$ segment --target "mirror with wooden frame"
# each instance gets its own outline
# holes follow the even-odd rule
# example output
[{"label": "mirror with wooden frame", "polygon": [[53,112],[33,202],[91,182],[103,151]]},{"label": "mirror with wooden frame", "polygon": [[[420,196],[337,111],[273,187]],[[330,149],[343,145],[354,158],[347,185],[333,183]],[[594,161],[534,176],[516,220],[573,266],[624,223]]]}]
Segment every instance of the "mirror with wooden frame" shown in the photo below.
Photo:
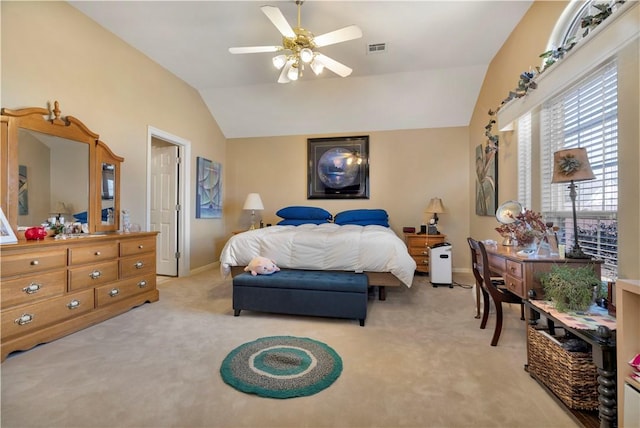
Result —
[{"label": "mirror with wooden frame", "polygon": [[120,167],[124,159],[114,154],[105,143],[99,140],[99,135],[91,131],[79,120],[71,116],[62,117],[57,100],[50,109],[36,107],[13,110],[2,108],[0,159],[1,174],[0,185],[2,193],[1,207],[14,231],[21,227],[38,226],[54,218],[61,218],[66,223],[79,223],[87,225],[85,230],[91,232],[106,232],[119,230],[119,209]]}]

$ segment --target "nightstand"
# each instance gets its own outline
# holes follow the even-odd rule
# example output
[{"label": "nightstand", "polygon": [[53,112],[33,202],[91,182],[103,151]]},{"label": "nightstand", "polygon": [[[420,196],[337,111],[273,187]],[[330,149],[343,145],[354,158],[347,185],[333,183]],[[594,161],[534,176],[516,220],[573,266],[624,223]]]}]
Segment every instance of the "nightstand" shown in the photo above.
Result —
[{"label": "nightstand", "polygon": [[431,247],[436,244],[444,242],[446,237],[445,235],[432,235],[424,234],[410,233],[408,234],[404,234],[405,240],[409,253],[416,263],[416,271],[419,272],[429,274],[429,256],[428,247]]}]

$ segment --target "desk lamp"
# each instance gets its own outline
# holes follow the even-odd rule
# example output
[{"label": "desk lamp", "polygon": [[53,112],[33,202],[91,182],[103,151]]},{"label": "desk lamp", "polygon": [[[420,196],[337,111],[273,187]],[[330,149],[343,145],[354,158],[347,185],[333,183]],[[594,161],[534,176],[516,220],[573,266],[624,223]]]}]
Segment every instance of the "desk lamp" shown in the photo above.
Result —
[{"label": "desk lamp", "polygon": [[428,234],[438,234],[437,228],[438,218],[438,213],[444,213],[445,211],[441,198],[436,197],[431,199],[425,211],[427,213],[433,213],[432,221],[430,221],[430,226],[432,225],[434,229],[431,229],[431,226]]},{"label": "desk lamp", "polygon": [[251,226],[249,230],[255,230],[255,210],[263,210],[264,208],[260,195],[257,193],[250,193],[247,197],[244,204],[243,209],[246,210],[251,210]]},{"label": "desk lamp", "polygon": [[592,171],[585,148],[572,148],[558,151],[554,153],[554,169],[551,183],[569,183],[570,195],[572,203],[572,208],[574,235],[574,245],[571,251],[566,253],[566,258],[583,259],[591,258],[583,252],[579,245],[577,220],[576,211],[576,200],[577,194],[575,182],[596,179]]}]

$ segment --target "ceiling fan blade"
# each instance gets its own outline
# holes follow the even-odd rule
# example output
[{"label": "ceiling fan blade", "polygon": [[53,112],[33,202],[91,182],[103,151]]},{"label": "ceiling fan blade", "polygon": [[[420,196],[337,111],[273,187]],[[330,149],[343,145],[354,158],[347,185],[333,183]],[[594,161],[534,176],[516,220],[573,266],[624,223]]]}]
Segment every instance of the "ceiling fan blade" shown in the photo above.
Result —
[{"label": "ceiling fan blade", "polygon": [[355,39],[362,37],[362,32],[360,28],[355,25],[351,25],[337,30],[314,37],[314,42],[316,46],[321,47]]},{"label": "ceiling fan blade", "polygon": [[286,37],[295,38],[296,34],[281,12],[280,9],[274,6],[262,6],[261,9],[283,36]]},{"label": "ceiling fan blade", "polygon": [[322,64],[328,69],[332,71],[342,77],[346,77],[350,75],[353,70],[345,65],[326,56],[322,54],[317,54],[315,60],[320,62]]},{"label": "ceiling fan blade", "polygon": [[255,46],[251,47],[233,47],[229,48],[229,52],[233,54],[261,53],[264,52],[276,52],[283,49],[281,46]]}]

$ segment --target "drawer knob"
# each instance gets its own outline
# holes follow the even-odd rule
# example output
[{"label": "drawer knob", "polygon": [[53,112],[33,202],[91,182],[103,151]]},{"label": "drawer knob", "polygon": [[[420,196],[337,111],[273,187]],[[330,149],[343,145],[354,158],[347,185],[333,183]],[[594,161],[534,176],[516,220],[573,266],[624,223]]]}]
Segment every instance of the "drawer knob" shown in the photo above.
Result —
[{"label": "drawer knob", "polygon": [[141,243],[138,247],[139,249],[143,249],[144,247]]},{"label": "drawer knob", "polygon": [[25,313],[18,318],[14,320],[15,323],[21,326],[29,323],[33,321],[34,317],[34,315],[32,314]]},{"label": "drawer knob", "polygon": [[95,270],[89,274],[89,277],[92,279],[97,279],[101,276],[101,272],[97,270]]},{"label": "drawer knob", "polygon": [[32,260],[30,263],[30,265],[35,266],[39,265],[39,261],[37,260]]},{"label": "drawer knob", "polygon": [[147,285],[147,281],[143,280],[141,281],[137,284],[139,288],[145,288]]},{"label": "drawer knob", "polygon": [[100,256],[101,254],[101,252],[100,251],[96,251],[94,254],[96,255],[94,256]]},{"label": "drawer knob", "polygon": [[422,254],[424,255],[428,255],[428,251],[423,251]]},{"label": "drawer knob", "polygon": [[139,261],[134,264],[134,265],[136,269],[141,269],[144,265],[145,264],[141,261]]},{"label": "drawer knob", "polygon": [[119,293],[119,289],[115,288],[114,288],[109,291],[109,296],[112,297],[116,297]]},{"label": "drawer knob", "polygon": [[72,310],[78,308],[80,305],[80,301],[76,299],[72,300],[67,304],[68,309]]},{"label": "drawer knob", "polygon": [[33,294],[39,291],[41,287],[41,285],[36,283],[32,283],[21,290],[28,294]]}]

